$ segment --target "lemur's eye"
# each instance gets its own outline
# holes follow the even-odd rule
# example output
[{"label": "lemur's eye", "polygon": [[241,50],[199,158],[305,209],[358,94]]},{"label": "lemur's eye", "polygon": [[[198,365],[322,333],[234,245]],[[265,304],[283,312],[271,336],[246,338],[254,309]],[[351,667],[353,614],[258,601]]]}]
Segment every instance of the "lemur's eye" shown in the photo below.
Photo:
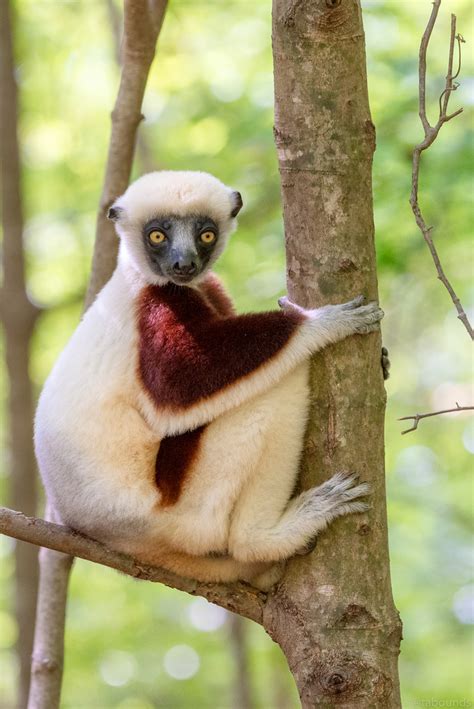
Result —
[{"label": "lemur's eye", "polygon": [[216,239],[216,235],[211,231],[206,231],[201,234],[200,235],[200,240],[205,244],[211,244]]},{"label": "lemur's eye", "polygon": [[160,244],[164,242],[166,238],[166,235],[162,232],[157,230],[153,230],[148,234],[148,238],[150,242],[156,245],[156,244]]}]

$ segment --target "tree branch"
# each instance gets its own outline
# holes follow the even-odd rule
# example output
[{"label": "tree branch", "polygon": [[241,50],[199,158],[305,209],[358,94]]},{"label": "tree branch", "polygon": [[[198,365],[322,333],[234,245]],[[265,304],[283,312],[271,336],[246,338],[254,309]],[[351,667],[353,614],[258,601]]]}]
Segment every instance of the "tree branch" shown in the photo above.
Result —
[{"label": "tree branch", "polygon": [[[114,54],[118,66],[122,67],[122,46],[123,18],[114,0],[106,0],[107,11],[109,19],[113,42]],[[143,132],[138,126],[136,142],[136,153],[138,160],[138,166],[141,172],[150,172],[158,168],[152,156],[152,150]]]},{"label": "tree branch", "polygon": [[474,410],[474,406],[460,406],[456,401],[456,408],[455,408],[422,414],[418,414],[406,416],[402,417],[397,420],[401,421],[408,420],[413,420],[413,426],[410,428],[402,431],[402,435],[408,433],[417,429],[419,421],[425,418],[436,416],[443,414],[462,411]]},{"label": "tree branch", "polygon": [[137,130],[143,117],[141,110],[145,87],[166,8],[167,0],[124,0],[124,31],[122,43],[122,69],[119,89],[112,115],[112,128],[103,187],[96,224],[96,235],[91,276],[85,305],[87,309],[97,293],[109,279],[115,267],[118,247],[117,239],[113,225],[107,218],[108,209],[115,199],[127,189],[132,167]]},{"label": "tree branch", "polygon": [[212,602],[262,624],[263,608],[266,598],[265,594],[243,583],[230,585],[201,583],[197,581],[181,577],[165,569],[144,564],[130,556],[114,550],[65,526],[25,515],[20,512],[0,506],[0,533],[29,543],[90,561],[116,570],[138,579],[161,583],[189,594],[201,596]]},{"label": "tree branch", "polygon": [[[458,317],[464,325],[470,337],[474,340],[474,332],[460,300],[445,273],[432,238],[433,227],[428,227],[420,209],[418,199],[420,160],[422,152],[431,146],[437,137],[442,125],[461,113],[464,109],[460,108],[451,114],[446,113],[452,92],[456,90],[459,85],[455,80],[460,73],[461,65],[461,43],[465,42],[461,34],[456,34],[456,16],[451,14],[451,27],[448,65],[444,89],[439,98],[439,115],[436,124],[432,127],[427,116],[426,105],[426,81],[427,51],[432,32],[437,18],[441,0],[434,0],[431,14],[421,41],[419,53],[419,115],[424,131],[424,139],[413,149],[412,168],[412,187],[410,199],[410,203],[417,224],[429,249],[437,271],[438,277],[447,290],[458,313]],[[456,41],[458,48],[458,70],[453,75],[454,49]]]}]

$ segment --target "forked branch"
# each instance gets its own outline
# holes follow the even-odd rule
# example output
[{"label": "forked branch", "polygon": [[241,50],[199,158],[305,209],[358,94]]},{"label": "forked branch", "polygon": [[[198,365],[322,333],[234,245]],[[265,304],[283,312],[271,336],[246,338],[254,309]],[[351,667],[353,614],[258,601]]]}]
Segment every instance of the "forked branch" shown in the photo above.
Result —
[{"label": "forked branch", "polygon": [[[424,132],[424,139],[413,149],[412,170],[412,186],[410,202],[417,224],[429,249],[437,271],[438,277],[447,290],[457,311],[458,317],[464,325],[471,338],[474,339],[474,332],[463,306],[453,287],[447,277],[441,264],[439,256],[432,237],[433,227],[427,225],[422,214],[418,200],[418,196],[420,161],[422,152],[431,146],[437,137],[442,126],[463,111],[462,107],[449,115],[448,107],[451,94],[460,86],[456,81],[461,69],[461,44],[465,41],[461,35],[456,33],[456,16],[451,14],[451,27],[448,65],[444,89],[439,98],[439,114],[436,124],[432,126],[427,116],[426,103],[426,83],[427,51],[432,32],[437,18],[441,0],[434,0],[431,14],[420,44],[419,57],[419,114]],[[458,58],[456,71],[454,73],[454,56],[456,45]]]},{"label": "forked branch", "polygon": [[416,414],[402,417],[397,420],[403,421],[406,420],[413,420],[413,426],[406,430],[402,431],[402,435],[417,429],[419,421],[425,418],[441,415],[443,414],[457,412],[470,410],[474,410],[474,406],[460,406],[456,401],[456,407],[454,408],[421,414]]}]

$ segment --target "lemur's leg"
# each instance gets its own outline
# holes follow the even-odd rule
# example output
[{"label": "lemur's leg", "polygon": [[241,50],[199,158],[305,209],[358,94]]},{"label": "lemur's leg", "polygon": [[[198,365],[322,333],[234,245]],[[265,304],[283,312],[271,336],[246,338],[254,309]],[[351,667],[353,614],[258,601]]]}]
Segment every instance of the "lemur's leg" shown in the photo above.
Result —
[{"label": "lemur's leg", "polygon": [[230,535],[229,550],[234,557],[242,561],[276,561],[288,558],[309,546],[310,542],[337,517],[356,512],[365,512],[369,506],[358,498],[369,494],[369,486],[365,483],[358,484],[358,477],[354,474],[338,473],[322,484],[306,491],[291,500],[284,510],[274,505],[275,501],[272,488],[275,483],[275,476],[272,455],[263,457],[259,472],[240,500],[233,521]]}]

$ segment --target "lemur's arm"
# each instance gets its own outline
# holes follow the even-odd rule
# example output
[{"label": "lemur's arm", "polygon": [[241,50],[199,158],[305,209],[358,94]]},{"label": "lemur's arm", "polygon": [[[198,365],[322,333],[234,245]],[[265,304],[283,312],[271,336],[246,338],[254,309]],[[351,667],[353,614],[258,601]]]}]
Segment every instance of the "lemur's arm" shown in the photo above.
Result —
[{"label": "lemur's arm", "polygon": [[210,311],[210,307],[199,294],[188,289],[185,296],[181,288],[179,295],[171,288],[148,296],[148,303],[142,304],[140,370],[143,383],[159,408],[173,412],[173,424],[178,423],[176,432],[207,423],[220,414],[269,389],[313,352],[355,333],[366,333],[376,329],[383,313],[375,302],[363,306],[363,297],[346,304],[326,306],[315,310],[304,310],[284,299],[280,302],[281,311],[218,318]]}]

